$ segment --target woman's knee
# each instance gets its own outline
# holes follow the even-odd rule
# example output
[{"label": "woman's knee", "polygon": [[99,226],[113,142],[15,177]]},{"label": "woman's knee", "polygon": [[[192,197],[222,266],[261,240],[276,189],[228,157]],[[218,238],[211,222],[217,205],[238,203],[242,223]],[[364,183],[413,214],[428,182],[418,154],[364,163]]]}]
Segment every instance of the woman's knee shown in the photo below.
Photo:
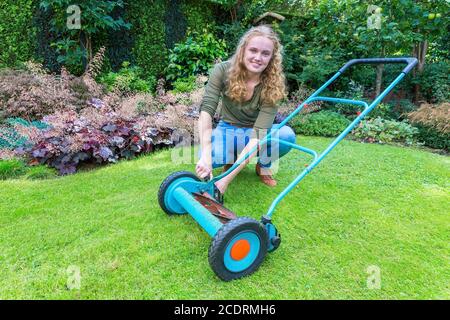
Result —
[{"label": "woman's knee", "polygon": [[296,137],[295,133],[292,128],[286,125],[279,129],[279,139],[282,140],[292,143],[295,143],[296,141]]}]

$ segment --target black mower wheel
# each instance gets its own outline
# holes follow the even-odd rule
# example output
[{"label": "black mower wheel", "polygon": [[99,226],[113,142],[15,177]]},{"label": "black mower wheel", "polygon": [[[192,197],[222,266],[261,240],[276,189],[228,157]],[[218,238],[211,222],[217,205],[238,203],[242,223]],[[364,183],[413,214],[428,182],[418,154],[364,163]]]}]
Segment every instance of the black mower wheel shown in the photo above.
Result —
[{"label": "black mower wheel", "polygon": [[171,184],[175,182],[177,180],[181,178],[191,178],[191,179],[196,181],[200,181],[200,180],[194,173],[187,171],[179,171],[170,175],[161,183],[158,194],[158,200],[159,204],[163,211],[167,213],[169,215],[173,215],[178,214],[177,212],[173,212],[173,211],[169,209],[165,202],[165,199],[166,193]]}]

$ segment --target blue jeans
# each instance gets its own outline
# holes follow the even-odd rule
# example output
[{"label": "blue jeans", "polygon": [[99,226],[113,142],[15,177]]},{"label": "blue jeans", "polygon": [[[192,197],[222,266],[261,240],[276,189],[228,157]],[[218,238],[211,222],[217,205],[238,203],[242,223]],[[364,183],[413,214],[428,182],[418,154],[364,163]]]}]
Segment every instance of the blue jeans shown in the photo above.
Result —
[{"label": "blue jeans", "polygon": [[[221,120],[213,131],[212,136],[212,162],[213,168],[221,167],[226,164],[233,164],[243,149],[248,143],[252,135],[253,129],[251,128],[242,128],[234,126]],[[274,141],[271,141],[262,146],[258,153],[258,163],[263,167],[269,168],[271,166],[271,162],[280,158],[289,152],[291,147],[279,143]],[[272,131],[272,137],[292,143],[296,143],[296,137],[294,132],[289,126],[284,126],[275,132]],[[271,129],[271,130],[279,127],[279,125],[274,124]]]}]

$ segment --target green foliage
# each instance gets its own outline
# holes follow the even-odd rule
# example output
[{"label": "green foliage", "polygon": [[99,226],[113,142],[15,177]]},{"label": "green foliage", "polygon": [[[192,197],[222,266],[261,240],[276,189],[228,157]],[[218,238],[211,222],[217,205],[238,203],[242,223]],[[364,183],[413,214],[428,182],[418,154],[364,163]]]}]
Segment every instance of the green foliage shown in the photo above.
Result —
[{"label": "green foliage", "polygon": [[40,180],[54,178],[58,176],[57,171],[53,168],[48,167],[44,165],[39,165],[35,166],[27,167],[27,171],[25,175],[26,179],[33,180]]},{"label": "green foliage", "polygon": [[165,23],[165,44],[168,49],[174,48],[175,44],[181,42],[185,38],[187,26],[186,18],[182,11],[181,4],[182,0],[171,0],[166,2]]},{"label": "green foliage", "polygon": [[185,93],[193,91],[196,87],[196,77],[194,76],[190,76],[186,78],[179,78],[175,81],[172,84],[174,88],[173,91],[175,93]]},{"label": "green foliage", "polygon": [[181,4],[182,13],[186,20],[186,24],[187,28],[190,32],[202,32],[202,30],[206,29],[211,32],[215,27],[215,18],[214,9],[212,4],[206,1],[190,0],[184,0]]},{"label": "green foliage", "polygon": [[19,63],[32,59],[35,47],[35,43],[36,29],[32,26],[32,21],[34,6],[34,0],[2,0],[0,3],[0,42],[1,46],[0,53],[0,67],[15,66]]},{"label": "green foliage", "polygon": [[[436,57],[443,57],[434,53],[445,48],[445,31],[448,27],[448,17],[442,12],[448,12],[448,4],[444,0],[423,2],[410,0],[394,1],[383,0],[373,3],[381,8],[381,29],[370,28],[368,22],[373,14],[370,9],[371,5],[355,0],[336,1],[332,0],[322,0],[309,3],[307,10],[286,11],[287,19],[280,24],[280,34],[285,49],[284,64],[287,78],[291,86],[295,86],[299,82],[306,83],[312,87],[318,87],[349,59],[382,56],[410,56],[414,45],[426,40],[431,44],[427,54]],[[363,85],[373,87],[375,83],[373,68],[369,67],[358,66],[347,71],[344,76],[357,80],[363,80]],[[437,96],[449,91],[441,85]],[[334,89],[345,90],[345,85],[334,84]],[[360,79],[352,77],[355,72]],[[435,16],[430,20],[430,13]],[[292,3],[291,9],[297,5]],[[364,75],[359,71],[364,69]],[[405,84],[405,80],[399,87]]]},{"label": "green foliage", "polygon": [[10,127],[0,127],[0,149],[10,149],[12,150],[18,147],[20,147],[26,144],[27,143],[27,139],[19,134],[17,132],[14,128]]},{"label": "green foliage", "polygon": [[[132,33],[132,29],[125,29],[123,28],[118,30],[108,29],[104,35],[105,39],[101,38],[99,40],[106,49],[106,55],[102,70],[107,71],[116,71],[120,69],[123,61],[129,61],[133,64],[137,63],[133,55],[134,38]],[[130,1],[124,2],[124,7],[117,7],[112,11],[111,16],[115,19],[122,17],[125,21],[129,21]]]},{"label": "green foliage", "polygon": [[450,100],[450,63],[447,61],[440,62],[432,63],[426,65],[422,73],[417,75],[416,79],[413,80],[412,83],[420,85],[421,89],[421,93],[424,98],[428,101],[435,103],[444,102]]},{"label": "green foliage", "polygon": [[397,120],[399,118],[396,118],[392,117],[393,113],[392,110],[393,106],[385,103],[380,103],[368,114],[367,119],[383,118],[384,119],[393,119]]},{"label": "green foliage", "polygon": [[[331,16],[327,18],[326,13],[317,12],[318,8],[307,12],[302,16],[287,19],[280,24],[278,31],[284,47],[284,69],[288,80],[291,86],[297,86],[301,83],[315,88],[321,85],[328,79],[331,74],[335,73],[352,54],[345,50],[347,44],[343,43],[344,34],[335,29],[337,25],[343,25],[343,23],[336,23]],[[338,33],[339,37],[334,36]]]},{"label": "green foliage", "polygon": [[4,180],[12,178],[16,178],[26,173],[26,166],[24,162],[20,160],[16,159],[12,159],[10,160],[0,160],[0,180]]},{"label": "green foliage", "polygon": [[342,132],[350,123],[350,121],[342,115],[338,113],[329,111],[321,111],[316,113],[312,113],[295,117],[291,120],[290,124],[296,133],[311,136],[320,136],[331,137],[336,136]]},{"label": "green foliage", "polygon": [[231,23],[225,23],[217,26],[217,31],[220,36],[220,38],[224,40],[227,45],[226,49],[227,51],[227,56],[233,55],[235,51],[240,38],[246,32],[247,28],[246,26],[239,22],[235,22]]},{"label": "green foliage", "polygon": [[124,93],[135,92],[152,92],[156,84],[156,78],[151,76],[144,79],[144,75],[142,69],[137,66],[130,66],[129,62],[123,62],[122,67],[118,72],[110,72],[106,74],[99,77],[98,81],[106,85],[108,90],[110,91],[116,88],[117,89]]},{"label": "green foliage", "polygon": [[169,80],[174,81],[179,78],[183,78],[199,74],[206,74],[216,60],[224,58],[226,54],[226,45],[224,41],[216,39],[214,35],[204,30],[202,34],[194,33],[190,34],[184,43],[179,43],[170,51],[169,62],[166,72],[166,78]]},{"label": "green foliage", "polygon": [[53,178],[57,176],[56,170],[55,170],[44,165],[31,166],[27,166],[23,160],[17,159],[12,159],[8,160],[0,160],[0,180],[13,179],[23,177],[30,180],[45,179]]},{"label": "green foliage", "polygon": [[389,118],[397,120],[401,120],[405,119],[405,115],[408,113],[413,111],[417,109],[418,107],[409,100],[405,99],[402,99],[390,104],[391,105],[390,110],[390,115],[384,118]]},{"label": "green foliage", "polygon": [[163,0],[140,0],[138,1],[130,1],[128,5],[128,18],[133,26],[131,31],[134,41],[133,54],[137,65],[142,68],[145,76],[153,76],[157,78],[161,76],[167,64],[166,58],[168,53],[165,43],[165,32],[164,14],[166,11],[166,2]]},{"label": "green foliage", "polygon": [[429,126],[419,124],[415,124],[415,127],[418,129],[417,140],[427,146],[433,148],[438,149],[442,149],[448,152],[450,151],[450,133],[444,133],[440,132],[434,128]]},{"label": "green foliage", "polygon": [[58,31],[62,37],[50,45],[56,48],[58,54],[57,61],[66,66],[74,73],[79,73],[84,70],[93,57],[93,50],[94,42],[101,32],[109,30],[129,29],[132,25],[125,22],[121,17],[114,19],[111,15],[113,10],[117,7],[123,7],[123,0],[107,1],[102,1],[88,0],[78,1],[76,5],[80,11],[80,22],[79,26],[72,28],[68,28],[67,24],[69,19],[77,13],[69,10],[72,4],[72,0],[40,0],[40,7],[47,11],[52,10],[55,14],[51,16],[50,23],[53,29]]},{"label": "green foliage", "polygon": [[0,126],[0,149],[8,149],[12,150],[21,147],[25,147],[31,144],[30,143],[29,139],[25,136],[19,133],[17,128],[27,128],[43,130],[49,127],[46,123],[39,121],[28,121],[22,118],[7,118],[3,126]]},{"label": "green foliage", "polygon": [[[348,85],[348,89],[342,94],[339,90],[336,94],[337,97],[349,99],[354,100],[363,100],[364,89],[362,85],[352,80],[350,80]],[[336,112],[340,113],[350,118],[354,118],[358,112],[362,111],[362,107],[349,104],[338,103],[334,104],[330,104],[326,109],[336,110]]]},{"label": "green foliage", "polygon": [[58,54],[54,48],[50,45],[57,41],[62,35],[49,24],[49,22],[54,14],[50,9],[46,11],[39,7],[35,11],[33,19],[33,26],[36,30],[36,59],[41,62],[45,68],[52,72],[59,73],[61,65],[57,60]]},{"label": "green foliage", "polygon": [[386,120],[378,117],[377,119],[364,120],[351,132],[356,138],[365,142],[374,143],[389,143],[396,142],[411,145],[416,141],[416,137],[418,133],[418,129],[412,126],[405,121],[401,122]]}]

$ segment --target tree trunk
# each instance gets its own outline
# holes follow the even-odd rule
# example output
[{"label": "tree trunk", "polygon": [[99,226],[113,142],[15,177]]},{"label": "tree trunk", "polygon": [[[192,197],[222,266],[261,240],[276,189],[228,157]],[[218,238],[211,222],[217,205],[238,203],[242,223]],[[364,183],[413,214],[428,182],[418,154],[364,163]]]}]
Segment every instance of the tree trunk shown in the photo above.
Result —
[{"label": "tree trunk", "polygon": [[[417,71],[416,75],[420,76],[423,72],[425,64],[426,54],[428,47],[428,42],[429,41],[425,40],[417,44],[416,42],[414,45],[414,55],[418,60]],[[420,92],[421,88],[420,84],[416,83],[414,87],[414,102],[418,102],[421,98]]]},{"label": "tree trunk", "polygon": [[[380,95],[381,91],[382,80],[383,76],[384,66],[383,64],[378,64],[376,70],[376,79],[375,90],[376,88],[375,94],[376,96]],[[385,55],[385,48],[383,47],[381,51],[381,57],[384,57]]]},{"label": "tree trunk", "polygon": [[383,63],[376,66],[376,90],[375,94],[376,96],[380,95],[381,91],[382,78],[384,67]]}]

